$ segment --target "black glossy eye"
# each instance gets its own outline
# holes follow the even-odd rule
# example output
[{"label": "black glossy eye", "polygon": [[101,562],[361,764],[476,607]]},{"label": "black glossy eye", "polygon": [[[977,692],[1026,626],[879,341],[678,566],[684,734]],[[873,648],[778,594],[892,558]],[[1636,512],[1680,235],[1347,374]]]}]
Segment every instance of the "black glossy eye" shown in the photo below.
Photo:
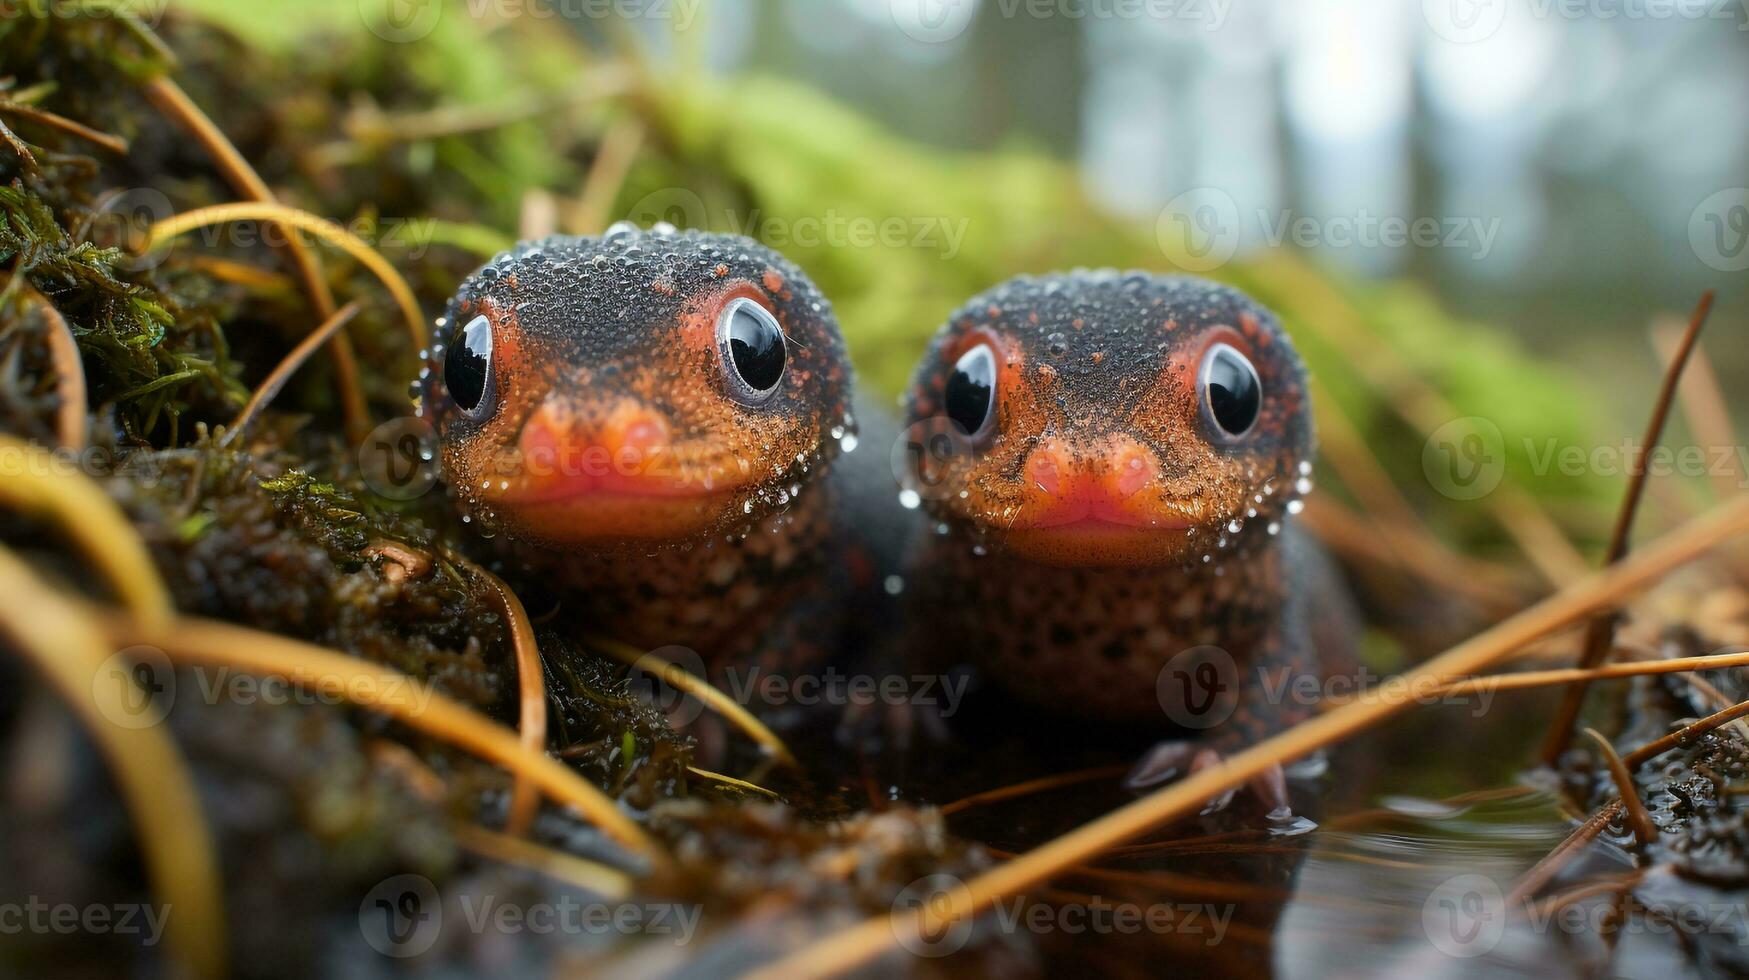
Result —
[{"label": "black glossy eye", "polygon": [[491,323],[485,315],[478,315],[456,332],[444,355],[444,380],[452,399],[465,415],[478,419],[490,414],[493,406],[492,390],[493,372],[492,368],[493,340]]},{"label": "black glossy eye", "polygon": [[1249,433],[1259,417],[1262,398],[1261,382],[1251,361],[1233,347],[1224,343],[1215,343],[1205,354],[1199,378],[1204,409],[1218,436],[1228,439],[1238,439]]},{"label": "black glossy eye", "polygon": [[775,391],[784,373],[786,362],[785,340],[780,327],[770,312],[752,300],[742,298],[732,301],[722,314],[719,323],[719,334],[731,383],[743,400],[754,403],[765,400]]},{"label": "black glossy eye", "polygon": [[988,344],[979,344],[962,355],[955,364],[946,384],[944,394],[944,407],[947,415],[968,437],[982,435],[992,418],[997,369],[994,354]]}]

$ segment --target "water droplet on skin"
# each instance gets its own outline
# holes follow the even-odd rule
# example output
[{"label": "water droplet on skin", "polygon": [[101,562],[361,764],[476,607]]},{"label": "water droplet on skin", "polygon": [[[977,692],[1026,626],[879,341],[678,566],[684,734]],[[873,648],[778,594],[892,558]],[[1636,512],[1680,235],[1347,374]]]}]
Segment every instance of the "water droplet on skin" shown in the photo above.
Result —
[{"label": "water droplet on skin", "polygon": [[1317,824],[1306,817],[1294,814],[1285,807],[1268,815],[1269,833],[1273,836],[1300,836],[1317,829]]},{"label": "water droplet on skin", "polygon": [[900,492],[898,499],[902,507],[909,510],[917,509],[920,505],[921,501],[920,495],[915,490],[905,489]]}]

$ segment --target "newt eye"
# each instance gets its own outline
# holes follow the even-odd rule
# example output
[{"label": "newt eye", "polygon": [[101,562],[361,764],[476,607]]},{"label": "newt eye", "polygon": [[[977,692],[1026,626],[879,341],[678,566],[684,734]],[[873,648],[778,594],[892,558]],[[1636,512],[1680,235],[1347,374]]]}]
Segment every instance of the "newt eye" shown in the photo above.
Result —
[{"label": "newt eye", "polygon": [[493,338],[490,320],[483,314],[471,320],[455,334],[444,355],[444,381],[454,402],[466,417],[477,420],[488,416],[493,408]]},{"label": "newt eye", "polygon": [[961,355],[947,381],[944,394],[944,405],[947,416],[969,437],[975,438],[984,434],[992,420],[997,370],[994,353],[988,345],[981,343]]},{"label": "newt eye", "polygon": [[786,345],[782,331],[772,314],[757,302],[746,298],[736,298],[725,307],[718,324],[719,344],[732,392],[746,404],[758,404],[769,398],[776,390],[784,374],[786,363]]},{"label": "newt eye", "polygon": [[1262,389],[1260,378],[1250,360],[1235,348],[1225,343],[1215,343],[1205,353],[1199,374],[1199,392],[1204,413],[1215,433],[1223,441],[1234,441],[1247,435],[1256,423],[1261,411]]}]

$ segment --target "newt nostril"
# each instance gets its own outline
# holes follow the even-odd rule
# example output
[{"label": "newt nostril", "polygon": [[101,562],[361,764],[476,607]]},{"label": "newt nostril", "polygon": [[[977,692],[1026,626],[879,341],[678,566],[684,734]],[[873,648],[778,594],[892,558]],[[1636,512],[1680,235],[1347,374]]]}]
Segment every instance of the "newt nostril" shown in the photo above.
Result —
[{"label": "newt nostril", "polygon": [[1028,456],[1024,470],[1027,481],[1031,486],[1048,495],[1055,495],[1063,488],[1063,471],[1072,465],[1063,446],[1055,440],[1046,440],[1038,445]]},{"label": "newt nostril", "polygon": [[525,463],[554,463],[574,440],[575,422],[571,414],[563,404],[549,400],[537,406],[524,422],[518,436],[518,448]]},{"label": "newt nostril", "polygon": [[[669,427],[660,417],[646,411],[633,410],[625,416],[616,416],[617,425],[610,425],[609,441],[616,443],[619,450],[646,456],[665,450],[671,442]],[[618,436],[617,440],[611,437],[616,428]]]},{"label": "newt nostril", "polygon": [[1138,445],[1127,445],[1119,449],[1111,455],[1112,470],[1109,478],[1112,489],[1119,495],[1126,498],[1134,495],[1153,481],[1158,471],[1158,465],[1152,453]]}]

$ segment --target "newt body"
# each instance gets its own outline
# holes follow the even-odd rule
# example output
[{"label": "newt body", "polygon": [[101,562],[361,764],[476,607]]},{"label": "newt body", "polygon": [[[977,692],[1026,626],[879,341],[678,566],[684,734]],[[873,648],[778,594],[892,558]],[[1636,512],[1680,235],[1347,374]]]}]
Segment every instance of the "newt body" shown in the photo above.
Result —
[{"label": "newt body", "polygon": [[912,642],[940,658],[968,657],[1018,696],[1062,712],[1113,722],[1220,729],[1215,745],[1244,744],[1312,713],[1313,700],[1270,692],[1269,680],[1323,676],[1320,653],[1340,661],[1352,644],[1352,619],[1327,562],[1293,520],[1310,485],[1314,436],[1305,368],[1272,313],[1234,289],[1191,278],[1108,271],[1013,279],[967,302],[941,330],[916,372],[907,405],[916,457],[909,488],[939,522],[909,561],[907,588],[920,629]]},{"label": "newt body", "polygon": [[558,237],[522,244],[492,261],[464,282],[445,313],[423,386],[423,409],[437,428],[444,472],[471,519],[548,584],[593,627],[642,648],[687,646],[712,666],[758,651],[781,650],[793,661],[801,649],[831,643],[843,612],[829,595],[840,578],[873,575],[873,559],[857,551],[858,530],[844,509],[843,478],[833,461],[857,444],[857,420],[851,404],[853,376],[830,305],[798,267],[758,244],[739,237],[620,225],[600,237]]}]

